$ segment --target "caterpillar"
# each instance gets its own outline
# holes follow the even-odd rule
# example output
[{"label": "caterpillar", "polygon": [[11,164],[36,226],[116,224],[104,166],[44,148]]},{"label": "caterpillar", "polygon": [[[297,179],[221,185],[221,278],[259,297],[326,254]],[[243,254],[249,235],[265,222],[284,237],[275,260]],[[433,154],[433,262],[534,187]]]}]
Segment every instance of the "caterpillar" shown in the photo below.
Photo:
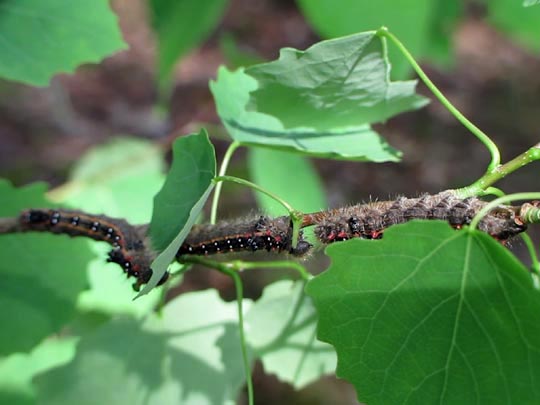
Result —
[{"label": "caterpillar", "polygon": [[177,253],[177,258],[187,254],[205,255],[234,252],[265,250],[269,252],[287,252],[295,256],[305,255],[313,245],[304,240],[301,232],[296,247],[292,248],[292,229],[290,217],[286,216],[273,219],[262,216],[251,219],[240,219],[230,222],[224,222],[214,225],[195,225]]},{"label": "caterpillar", "polygon": [[[376,239],[381,238],[385,229],[393,225],[403,223],[413,219],[432,219],[445,220],[453,227],[457,229],[469,224],[473,218],[487,203],[474,197],[461,199],[451,192],[443,192],[433,195],[426,195],[416,198],[409,198],[401,197],[393,201],[385,201],[362,204],[306,215],[304,221],[304,226],[315,224],[314,232],[317,239],[326,244],[353,238]],[[479,224],[478,228],[501,241],[505,241],[526,230],[526,226],[516,213],[516,207],[500,206],[483,217]]]},{"label": "caterpillar", "polygon": [[[35,231],[50,232],[56,234],[66,234],[73,237],[82,236],[95,240],[108,242],[113,247],[109,253],[107,261],[119,264],[128,277],[132,276],[137,279],[133,289],[138,290],[141,285],[148,282],[152,274],[150,265],[155,255],[145,242],[144,231],[145,227],[132,226],[126,220],[113,218],[102,215],[92,215],[74,210],[30,209],[22,212],[19,217],[18,231],[22,232]],[[168,278],[169,274],[166,272],[158,284],[163,284]]]}]

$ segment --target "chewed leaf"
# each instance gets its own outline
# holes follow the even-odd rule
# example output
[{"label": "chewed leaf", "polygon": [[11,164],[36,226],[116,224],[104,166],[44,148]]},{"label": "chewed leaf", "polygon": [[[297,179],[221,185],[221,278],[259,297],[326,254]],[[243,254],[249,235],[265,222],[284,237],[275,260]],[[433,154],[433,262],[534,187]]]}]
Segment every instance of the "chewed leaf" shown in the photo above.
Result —
[{"label": "chewed leaf", "polygon": [[382,240],[353,240],[330,246],[326,251],[332,260],[331,268],[308,283],[307,292],[313,299],[319,315],[318,337],[334,346],[338,355],[337,374],[354,384],[360,401],[375,405],[392,403],[425,404],[431,403],[450,404],[539,403],[540,392],[537,388],[540,381],[540,292],[535,288],[530,274],[508,250],[484,233],[453,230],[444,223],[415,221],[387,229]]},{"label": "chewed leaf", "polygon": [[203,128],[199,133],[180,137],[173,143],[173,158],[172,165],[162,188],[154,198],[154,208],[149,232],[154,247],[160,251],[165,249],[182,229],[192,208],[204,193],[209,186],[216,173],[216,163],[214,147],[210,142],[206,132]]},{"label": "chewed leaf", "polygon": [[206,132],[203,128],[199,133],[178,138],[173,144],[173,160],[171,168],[164,185],[154,199],[154,208],[150,225],[149,232],[154,248],[161,252],[152,265],[153,275],[149,282],[144,288],[139,295],[143,295],[147,293],[158,283],[193,225],[213,187],[212,181],[216,173],[216,161],[214,147],[210,142]]},{"label": "chewed leaf", "polygon": [[304,51],[289,49],[282,50],[279,60],[231,72],[224,68],[220,68],[217,81],[210,83],[220,117],[233,138],[244,143],[277,148],[290,149],[312,155],[357,160],[384,161],[398,160],[399,153],[391,147],[372,130],[370,124],[383,121],[398,113],[426,105],[426,99],[414,94],[416,81],[390,82],[389,69],[384,40],[378,37],[375,32],[367,32],[337,39],[321,42]]},{"label": "chewed leaf", "polygon": [[[371,0],[299,0],[298,4],[307,21],[322,38],[333,38],[383,26],[389,27],[392,31],[416,58],[422,60],[429,58],[430,62],[450,62],[452,58],[451,41],[453,31],[459,20],[460,10],[464,5],[459,1],[431,0],[379,0],[375,3]],[[407,78],[412,71],[411,65],[396,47],[390,46],[388,52],[392,66],[392,78]]]},{"label": "chewed leaf", "polygon": [[308,125],[321,131],[342,127],[352,127],[365,124],[381,122],[398,113],[425,105],[425,98],[413,94],[417,82],[411,81],[390,82],[389,77],[389,67],[382,41],[373,31],[321,42],[304,51],[288,48],[282,49],[279,60],[246,68],[245,73],[256,79],[258,86],[257,90],[251,93],[248,109],[278,117],[286,129]]}]

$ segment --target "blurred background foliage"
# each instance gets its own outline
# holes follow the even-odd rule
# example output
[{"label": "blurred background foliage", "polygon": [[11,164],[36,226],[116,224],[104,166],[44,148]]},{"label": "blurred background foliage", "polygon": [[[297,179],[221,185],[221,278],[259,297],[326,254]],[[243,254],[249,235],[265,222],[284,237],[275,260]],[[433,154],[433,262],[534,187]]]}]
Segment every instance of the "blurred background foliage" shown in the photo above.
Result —
[{"label": "blurred background foliage", "polygon": [[[72,71],[76,62],[68,61],[61,67],[55,53],[31,53],[61,42],[62,35],[73,37],[70,11],[64,7],[55,21],[56,30],[44,25],[44,19],[20,25],[20,10],[11,17],[6,11],[1,20],[6,37],[14,40],[12,48],[30,49],[19,58],[11,54],[0,67],[2,77],[45,86],[35,87],[5,80],[0,85],[0,173],[18,184],[43,179],[56,186],[64,181],[73,162],[91,146],[122,134],[165,142],[176,134],[191,132],[204,122],[213,138],[226,138],[218,123],[208,83],[221,63],[233,67],[276,58],[280,48],[289,46],[304,49],[320,39],[379,27],[383,23],[399,36],[449,98],[469,117],[503,146],[503,152],[507,158],[533,143],[539,90],[537,74],[539,39],[535,29],[540,13],[540,7],[525,7],[513,0],[436,2],[416,0],[370,2],[341,0],[337,3],[323,0],[294,2],[284,0],[251,2],[244,0],[169,1],[159,0],[132,2],[118,0],[111,3],[119,22],[123,41],[116,30],[115,15],[104,10],[88,14],[102,23],[91,31],[105,34],[85,44],[85,31],[81,29],[77,47],[64,48],[64,53],[82,64],[74,74],[53,75],[58,71]],[[405,152],[402,164],[366,165],[347,163],[338,171],[335,162],[318,160],[319,171],[325,178],[332,204],[363,198],[368,195],[436,190],[466,183],[479,174],[487,158],[481,146],[436,102],[421,111],[391,119],[380,131],[394,145]],[[410,69],[398,59],[392,59],[395,76],[410,76]],[[29,62],[30,57],[40,58],[41,70],[18,68],[37,65]],[[99,64],[88,64],[110,54],[114,50],[119,51]],[[35,2],[28,0],[17,4],[33,7]],[[339,189],[332,186],[334,178],[340,178]],[[504,185],[515,190],[514,178]],[[48,59],[55,63],[45,70]],[[7,9],[11,2],[5,1],[2,8]],[[419,91],[427,94],[421,84]]]},{"label": "blurred background foliage", "polygon": [[[2,45],[0,96],[0,176],[20,186],[40,179],[56,187],[50,195],[86,210],[126,216],[132,221],[143,222],[149,219],[152,198],[163,180],[162,157],[175,137],[206,127],[221,157],[229,141],[218,119],[208,84],[222,63],[232,68],[278,58],[280,47],[304,49],[321,39],[387,26],[401,39],[448,98],[500,146],[505,161],[537,142],[538,114],[540,107],[540,34],[540,7],[526,7],[518,0],[465,1],[391,0],[256,0],[112,0],[110,12],[107,1],[76,3],[65,0],[4,0],[0,5],[0,32],[6,40]],[[490,158],[485,150],[440,104],[433,102],[422,110],[401,115],[376,128],[390,143],[403,152],[403,162],[382,164],[311,160],[256,149],[248,155],[241,149],[233,159],[230,174],[264,180],[265,169],[283,175],[297,167],[320,175],[323,193],[317,193],[306,206],[315,209],[326,202],[332,207],[375,197],[383,199],[401,194],[414,195],[468,184],[481,174]],[[141,317],[160,299],[159,295],[130,307],[125,287],[114,287],[119,274],[113,270],[99,278],[88,273],[92,289],[82,293],[76,306],[81,313],[72,328],[81,331],[118,313]],[[254,373],[258,403],[355,403],[355,395],[348,385],[329,377],[298,392],[273,376],[265,375],[259,365]],[[34,395],[29,382],[33,374],[73,358],[74,340],[57,346],[37,347],[29,354],[14,354],[0,361],[0,376],[12,386],[23,387],[31,404]],[[228,300],[235,296],[230,280],[216,272],[202,271],[188,273],[180,286],[170,291],[168,299],[183,292],[214,287]],[[249,189],[226,185],[219,214],[230,218],[254,210],[258,203]],[[538,186],[536,165],[529,166],[499,184],[508,192],[536,190]],[[248,297],[257,298],[272,275],[251,272],[245,275]],[[393,49],[389,50],[395,78],[411,77],[411,70]],[[27,370],[14,381],[5,380],[13,369]],[[419,84],[419,93],[429,97],[427,90]],[[50,351],[55,361],[44,361]],[[136,138],[122,143],[120,136]],[[93,249],[102,257],[102,248]],[[111,304],[110,296],[119,298]]]}]

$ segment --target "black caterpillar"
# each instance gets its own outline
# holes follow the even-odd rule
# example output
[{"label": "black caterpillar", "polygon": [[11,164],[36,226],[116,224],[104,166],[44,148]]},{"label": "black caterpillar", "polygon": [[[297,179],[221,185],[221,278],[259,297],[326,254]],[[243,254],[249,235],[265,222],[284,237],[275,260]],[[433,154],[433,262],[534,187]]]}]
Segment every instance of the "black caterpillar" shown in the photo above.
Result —
[{"label": "black caterpillar", "polygon": [[309,242],[305,241],[301,233],[296,247],[292,248],[292,228],[290,218],[286,216],[273,219],[263,216],[251,219],[241,219],[231,222],[224,222],[214,225],[195,225],[177,253],[177,257],[188,254],[203,255],[247,251],[265,250],[269,252],[287,252],[295,256],[301,256],[307,253],[312,246]]},{"label": "black caterpillar", "polygon": [[[130,225],[127,221],[100,215],[91,215],[75,210],[31,209],[22,212],[19,218],[19,231],[43,231],[58,234],[66,234],[73,237],[82,236],[90,238],[94,240],[107,242],[112,245],[112,249],[108,254],[107,261],[119,264],[128,277],[132,276],[136,278],[134,289],[138,291],[141,285],[147,283],[153,274],[150,265],[154,257],[153,253],[146,244],[140,228]],[[157,285],[165,283],[170,275],[166,272]]]}]

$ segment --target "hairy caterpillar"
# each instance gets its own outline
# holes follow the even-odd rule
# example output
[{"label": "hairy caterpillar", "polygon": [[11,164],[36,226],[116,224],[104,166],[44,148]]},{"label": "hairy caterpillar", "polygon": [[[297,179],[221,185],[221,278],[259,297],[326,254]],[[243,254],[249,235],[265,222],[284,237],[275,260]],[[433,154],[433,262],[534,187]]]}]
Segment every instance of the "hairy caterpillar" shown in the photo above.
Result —
[{"label": "hairy caterpillar", "polygon": [[[105,241],[112,245],[113,249],[109,252],[107,261],[119,264],[128,277],[133,275],[137,280],[133,288],[138,290],[141,285],[148,282],[152,274],[150,265],[154,257],[153,253],[145,243],[144,231],[145,227],[138,227],[131,225],[126,221],[101,215],[92,215],[74,210],[31,209],[22,212],[19,217],[19,231],[23,232],[32,231],[43,231],[58,234],[66,234],[73,237],[84,236],[99,241]],[[162,284],[169,278],[166,272],[158,284]]]},{"label": "hairy caterpillar", "polygon": [[[418,198],[409,198],[401,197],[393,201],[374,202],[347,207],[305,215],[304,225],[315,224],[315,236],[323,243],[329,243],[346,240],[356,237],[367,239],[380,239],[385,229],[393,225],[403,223],[413,219],[436,219],[448,221],[451,226],[458,229],[470,223],[472,219],[487,203],[474,197],[463,199],[458,198],[451,192],[443,192],[435,195],[424,195]],[[504,241],[524,231],[526,226],[517,215],[515,207],[499,206],[484,217],[480,222],[478,228],[499,240]]]},{"label": "hairy caterpillar", "polygon": [[195,225],[177,253],[177,257],[188,254],[207,255],[221,253],[262,250],[278,252],[287,252],[295,256],[301,256],[307,253],[312,246],[309,242],[305,241],[301,233],[296,247],[292,248],[292,228],[290,218],[286,216],[273,219],[263,216],[251,219],[240,219],[230,222],[224,222],[214,225]]}]

